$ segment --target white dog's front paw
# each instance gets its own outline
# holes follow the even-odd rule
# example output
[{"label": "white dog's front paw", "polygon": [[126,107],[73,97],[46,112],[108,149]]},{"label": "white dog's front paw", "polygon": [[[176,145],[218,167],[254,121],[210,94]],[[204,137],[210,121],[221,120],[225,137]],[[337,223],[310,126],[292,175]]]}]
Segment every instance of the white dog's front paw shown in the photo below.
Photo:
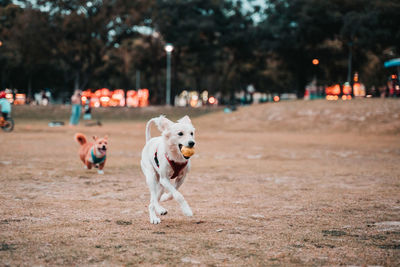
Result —
[{"label": "white dog's front paw", "polygon": [[172,199],[172,194],[170,193],[163,193],[160,199],[161,202],[167,201]]},{"label": "white dog's front paw", "polygon": [[164,208],[165,207],[159,206],[155,208],[156,212],[161,215],[165,215],[169,212]]},{"label": "white dog's front paw", "polygon": [[102,170],[98,170],[98,174],[104,174],[104,171]]},{"label": "white dog's front paw", "polygon": [[159,218],[155,216],[151,216],[150,219],[150,223],[153,224],[159,224],[161,222],[160,218]]},{"label": "white dog's front paw", "polygon": [[182,206],[182,210],[184,214],[184,215],[189,217],[193,216],[193,213],[190,207],[186,204],[183,208]]}]

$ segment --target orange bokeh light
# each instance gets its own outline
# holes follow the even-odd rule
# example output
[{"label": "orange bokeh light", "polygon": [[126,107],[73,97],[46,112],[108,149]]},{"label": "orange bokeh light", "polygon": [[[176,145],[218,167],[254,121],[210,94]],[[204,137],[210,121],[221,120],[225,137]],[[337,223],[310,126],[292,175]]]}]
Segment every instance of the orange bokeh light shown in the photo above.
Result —
[{"label": "orange bokeh light", "polygon": [[216,99],[214,97],[210,97],[208,100],[210,104],[215,104],[216,103]]},{"label": "orange bokeh light", "polygon": [[334,101],[338,100],[338,96],[336,95],[328,95],[327,94],[326,99],[330,101]]},{"label": "orange bokeh light", "polygon": [[349,84],[345,84],[343,87],[343,94],[348,95],[350,95],[352,90],[350,85]]},{"label": "orange bokeh light", "polygon": [[125,106],[125,104],[129,107],[145,107],[149,105],[149,90],[147,89],[131,90],[127,90],[125,98],[125,91],[122,89],[117,89],[113,91],[106,88],[101,88],[92,93],[90,89],[83,91],[81,99],[84,106],[90,97],[90,107],[112,107]]},{"label": "orange bokeh light", "polygon": [[341,89],[339,84],[335,84],[337,85],[330,86],[325,88],[326,95],[340,95],[341,91]]}]

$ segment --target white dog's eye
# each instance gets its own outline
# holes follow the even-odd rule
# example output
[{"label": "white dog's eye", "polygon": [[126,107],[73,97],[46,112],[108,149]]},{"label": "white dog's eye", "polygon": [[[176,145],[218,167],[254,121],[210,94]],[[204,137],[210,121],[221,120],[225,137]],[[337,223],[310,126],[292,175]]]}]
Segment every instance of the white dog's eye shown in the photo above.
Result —
[{"label": "white dog's eye", "polygon": [[179,132],[178,134],[179,136],[183,136],[183,132]]},{"label": "white dog's eye", "polygon": [[191,132],[191,136],[193,136],[193,132]]}]

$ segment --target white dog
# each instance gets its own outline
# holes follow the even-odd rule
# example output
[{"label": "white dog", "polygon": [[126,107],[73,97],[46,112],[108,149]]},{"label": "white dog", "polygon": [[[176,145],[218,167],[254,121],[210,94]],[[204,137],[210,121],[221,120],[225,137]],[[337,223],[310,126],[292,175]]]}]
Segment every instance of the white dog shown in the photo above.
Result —
[{"label": "white dog", "polygon": [[[174,198],[180,205],[183,212],[186,216],[192,216],[193,214],[191,209],[181,193],[177,190],[182,184],[188,171],[190,170],[190,159],[182,154],[181,150],[183,146],[191,148],[195,145],[194,136],[194,128],[189,117],[185,116],[176,123],[169,120],[163,116],[150,119],[146,126],[146,144],[142,152],[141,167],[144,174],[150,191],[151,197],[149,207],[150,222],[153,224],[159,224],[161,221],[157,214],[163,215],[167,214],[167,210],[160,205],[159,201],[165,201]],[[163,134],[157,137],[151,138],[150,131],[150,127],[153,122]],[[164,193],[165,188],[168,192]]]}]

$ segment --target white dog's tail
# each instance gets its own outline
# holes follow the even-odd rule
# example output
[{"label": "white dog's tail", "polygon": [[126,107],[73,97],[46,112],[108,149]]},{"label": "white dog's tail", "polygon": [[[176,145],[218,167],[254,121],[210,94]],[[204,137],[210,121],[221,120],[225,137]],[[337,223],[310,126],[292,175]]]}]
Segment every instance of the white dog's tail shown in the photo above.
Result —
[{"label": "white dog's tail", "polygon": [[146,142],[148,142],[151,138],[150,130],[151,124],[152,123],[154,123],[161,132],[162,132],[172,125],[174,123],[166,118],[165,119],[165,115],[159,115],[161,116],[150,119],[147,123],[146,128]]},{"label": "white dog's tail", "polygon": [[148,121],[146,127],[146,142],[147,142],[151,139],[151,135],[150,130],[152,122],[153,123],[158,126],[159,122],[161,116],[159,117],[153,118]]}]

